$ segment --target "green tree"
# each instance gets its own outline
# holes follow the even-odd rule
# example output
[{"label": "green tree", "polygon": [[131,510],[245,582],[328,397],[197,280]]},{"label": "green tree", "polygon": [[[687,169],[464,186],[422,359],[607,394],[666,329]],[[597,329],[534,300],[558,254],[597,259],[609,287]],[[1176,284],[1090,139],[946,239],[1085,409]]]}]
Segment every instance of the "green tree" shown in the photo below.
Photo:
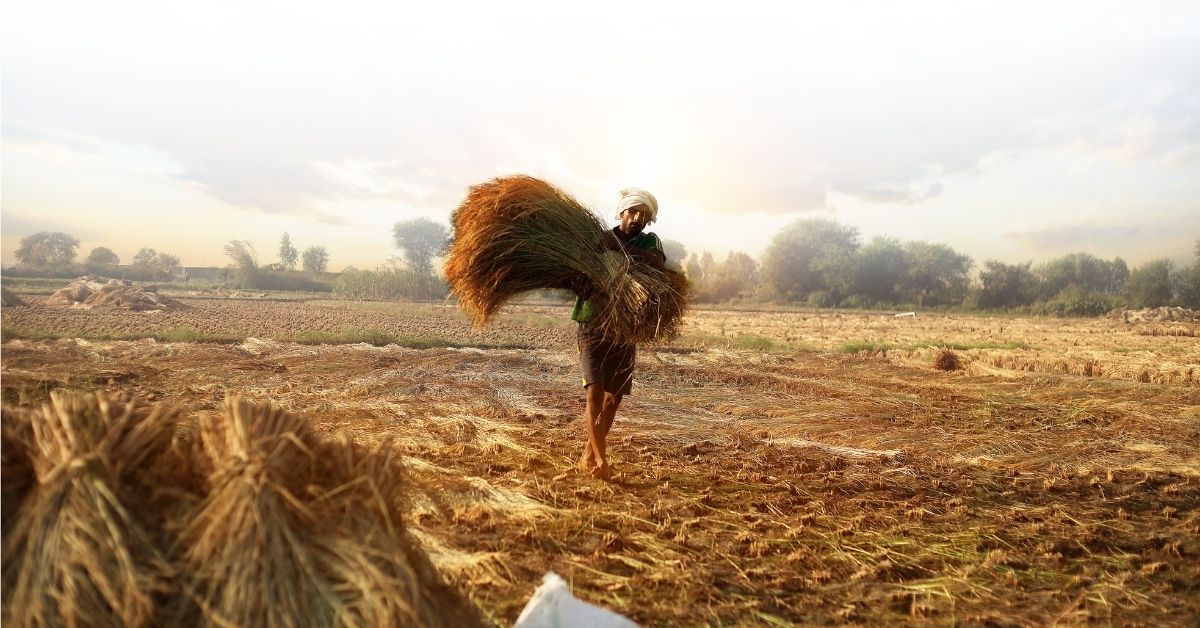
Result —
[{"label": "green tree", "polygon": [[295,269],[299,259],[299,253],[293,244],[288,233],[284,232],[281,238],[279,246],[279,267],[284,270],[291,271]]},{"label": "green tree", "polygon": [[716,263],[714,257],[711,252],[705,250],[699,261],[701,271],[700,275],[703,277],[714,273],[716,267]]},{"label": "green tree", "polygon": [[432,274],[432,259],[444,252],[448,239],[448,232],[445,226],[428,218],[423,217],[396,223],[393,227],[393,240],[396,247],[401,250],[409,267],[421,274]]},{"label": "green tree", "polygon": [[901,292],[906,300],[919,306],[935,306],[961,302],[966,293],[969,283],[969,273],[973,263],[969,256],[959,253],[946,244],[934,244],[922,241],[915,241],[904,244],[906,272]]},{"label": "green tree", "polygon": [[879,236],[858,250],[856,257],[854,282],[851,292],[866,298],[870,302],[895,303],[907,275],[907,258],[903,245],[894,238]]},{"label": "green tree", "polygon": [[1156,307],[1170,304],[1173,298],[1171,277],[1174,269],[1174,263],[1166,258],[1160,258],[1146,263],[1131,272],[1128,284],[1127,295],[1131,304],[1136,307]]},{"label": "green tree", "polygon": [[62,266],[70,263],[76,258],[79,240],[65,233],[59,232],[39,232],[21,239],[18,248],[13,255],[22,263],[33,267]]},{"label": "green tree", "polygon": [[330,256],[324,247],[314,245],[306,249],[303,253],[302,258],[303,270],[316,273],[325,272],[328,266]]},{"label": "green tree", "polygon": [[1031,262],[1010,265],[994,260],[987,260],[980,274],[981,288],[979,298],[979,306],[985,308],[1005,308],[1031,304],[1037,299],[1040,289],[1040,284],[1037,277],[1031,270]]},{"label": "green tree", "polygon": [[693,253],[688,257],[685,269],[685,272],[691,283],[697,285],[704,279],[704,274],[697,254]]},{"label": "green tree", "polygon": [[673,269],[682,271],[685,258],[687,257],[686,247],[680,242],[668,239],[663,239],[662,242],[666,259],[666,266]]},{"label": "green tree", "polygon": [[180,258],[176,255],[157,251],[153,248],[143,247],[134,256],[132,265],[137,273],[144,279],[152,279],[169,278],[175,268],[180,265]]},{"label": "green tree", "polygon": [[1200,308],[1200,239],[1196,243],[1194,263],[1189,267],[1181,268],[1178,275],[1177,290],[1181,305],[1192,308]]},{"label": "green tree", "polygon": [[163,252],[159,252],[155,260],[155,264],[161,273],[170,276],[175,268],[180,266],[181,261],[179,256]]},{"label": "green tree", "polygon": [[89,254],[87,258],[87,264],[94,267],[101,268],[111,268],[119,265],[119,256],[109,248],[101,246],[93,249]]},{"label": "green tree", "polygon": [[845,266],[844,261],[858,248],[858,233],[856,229],[825,218],[799,219],[775,235],[765,251],[762,266],[765,283],[777,298],[792,301],[804,299],[812,292],[831,290],[840,279],[839,275]]},{"label": "green tree", "polygon": [[157,256],[156,250],[152,248],[143,247],[135,254],[131,264],[134,266],[143,269],[148,269],[152,267]]},{"label": "green tree", "polygon": [[1041,282],[1041,298],[1046,299],[1054,297],[1071,285],[1089,292],[1111,295],[1121,292],[1129,271],[1121,258],[1116,258],[1112,261],[1107,261],[1086,253],[1071,253],[1049,261],[1033,269]]},{"label": "green tree", "polygon": [[760,280],[760,264],[744,252],[729,252],[725,261],[716,267],[701,283],[697,292],[697,300],[704,302],[724,302],[739,297],[749,297],[758,287]]}]

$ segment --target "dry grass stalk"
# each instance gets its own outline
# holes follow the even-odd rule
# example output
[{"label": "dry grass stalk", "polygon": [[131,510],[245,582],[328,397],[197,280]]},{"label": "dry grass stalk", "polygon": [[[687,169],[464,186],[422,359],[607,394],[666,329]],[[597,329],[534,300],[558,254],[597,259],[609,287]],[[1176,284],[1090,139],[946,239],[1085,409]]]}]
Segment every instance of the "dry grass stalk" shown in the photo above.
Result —
[{"label": "dry grass stalk", "polygon": [[961,362],[958,356],[953,350],[947,349],[941,349],[935,354],[934,361],[934,367],[939,370],[946,371],[958,370],[962,367]]},{"label": "dry grass stalk", "polygon": [[690,294],[685,276],[670,269],[659,270],[634,261],[623,252],[605,250],[602,239],[610,237],[599,219],[569,195],[541,180],[526,176],[509,176],[473,186],[452,217],[455,238],[445,265],[446,279],[462,307],[478,325],[482,325],[508,300],[523,292],[541,289],[569,289],[583,276],[597,289],[592,301],[596,314],[593,322],[610,338],[635,343],[676,337]]},{"label": "dry grass stalk", "polygon": [[15,625],[146,625],[157,623],[153,596],[164,589],[165,564],[148,527],[130,506],[140,477],[170,446],[175,414],[161,406],[148,407],[98,394],[82,394],[53,391],[48,404],[30,414],[29,456],[37,481],[4,537],[4,620]]},{"label": "dry grass stalk", "polygon": [[382,451],[359,456],[349,444],[323,445],[312,434],[307,420],[273,407],[257,405],[236,398],[227,400],[223,414],[205,417],[199,425],[200,446],[208,477],[208,494],[181,534],[183,572],[189,577],[185,585],[206,622],[216,625],[422,625],[439,623],[442,617],[470,617],[470,609],[437,581],[435,574],[415,569],[411,561],[420,557],[408,541],[394,515],[400,497],[399,466]]}]

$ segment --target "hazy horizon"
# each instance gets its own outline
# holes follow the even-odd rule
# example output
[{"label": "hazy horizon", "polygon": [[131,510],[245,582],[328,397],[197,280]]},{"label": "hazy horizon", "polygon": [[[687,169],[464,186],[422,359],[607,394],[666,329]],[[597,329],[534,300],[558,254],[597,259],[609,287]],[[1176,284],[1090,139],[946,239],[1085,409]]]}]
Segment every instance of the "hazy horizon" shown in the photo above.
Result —
[{"label": "hazy horizon", "polygon": [[264,263],[274,262],[280,235],[287,230],[298,248],[325,245],[333,269],[374,267],[392,257],[391,226],[422,215],[445,223],[470,184],[522,172],[550,180],[608,218],[621,187],[644,186],[660,199],[659,235],[721,258],[732,249],[760,257],[775,231],[800,217],[825,216],[860,229],[864,243],[877,235],[945,243],[976,261],[1039,262],[1073,252],[1123,258],[1133,267],[1158,256],[1190,261],[1200,229],[1200,6],[1186,2],[1136,5],[1073,2],[967,7],[954,3],[867,3],[777,11],[753,2],[734,10],[667,10],[620,3],[584,12],[550,3],[487,4],[455,3],[419,8],[350,3],[331,13],[320,5],[197,4],[182,10],[153,3],[46,3],[5,6],[0,59],[0,247],[7,265],[21,237],[40,231],[63,231],[81,239],[80,256],[107,245],[127,264],[142,246],[176,254],[189,266],[225,266],[222,246],[233,239],[250,240]]}]

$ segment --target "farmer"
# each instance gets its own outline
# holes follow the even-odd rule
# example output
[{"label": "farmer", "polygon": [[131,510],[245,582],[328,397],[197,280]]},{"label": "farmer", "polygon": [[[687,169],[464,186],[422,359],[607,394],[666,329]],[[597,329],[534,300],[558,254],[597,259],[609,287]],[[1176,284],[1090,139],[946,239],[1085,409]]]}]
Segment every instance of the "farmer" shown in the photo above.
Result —
[{"label": "farmer", "polygon": [[[614,471],[606,458],[606,439],[623,396],[631,392],[637,346],[607,341],[589,322],[594,316],[589,298],[593,289],[584,278],[576,289],[577,296],[571,318],[579,323],[577,335],[582,375],[586,393],[585,420],[588,437],[578,466],[599,479],[610,480]],[[617,217],[621,223],[613,229],[604,244],[606,249],[624,252],[636,262],[644,263],[662,269],[666,260],[662,244],[654,233],[642,231],[657,218],[657,201],[653,195],[641,189],[629,188],[621,191]]]}]

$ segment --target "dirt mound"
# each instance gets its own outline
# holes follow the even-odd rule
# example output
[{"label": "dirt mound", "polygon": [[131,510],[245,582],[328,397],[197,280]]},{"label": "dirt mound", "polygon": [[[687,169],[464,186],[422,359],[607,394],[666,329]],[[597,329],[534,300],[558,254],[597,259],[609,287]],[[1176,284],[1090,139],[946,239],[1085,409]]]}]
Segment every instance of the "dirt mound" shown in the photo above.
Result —
[{"label": "dirt mound", "polygon": [[1179,307],[1161,306],[1163,307],[1136,309],[1118,308],[1109,312],[1108,319],[1119,319],[1126,323],[1141,322],[1200,322],[1200,311]]},{"label": "dirt mound", "polygon": [[11,306],[23,306],[27,304],[8,288],[0,288],[0,306],[8,307]]},{"label": "dirt mound", "polygon": [[105,278],[91,275],[85,275],[73,281],[65,287],[52,294],[45,302],[49,305],[125,309],[136,311],[159,310],[171,310],[184,307],[178,301],[157,293],[155,286],[134,286],[130,281]]}]

